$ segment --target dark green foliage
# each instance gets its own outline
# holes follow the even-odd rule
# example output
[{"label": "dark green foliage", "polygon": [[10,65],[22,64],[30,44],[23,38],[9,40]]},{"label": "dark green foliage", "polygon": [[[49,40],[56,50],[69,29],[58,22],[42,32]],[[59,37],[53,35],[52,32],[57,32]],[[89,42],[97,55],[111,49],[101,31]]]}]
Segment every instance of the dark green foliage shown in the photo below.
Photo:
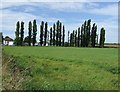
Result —
[{"label": "dark green foliage", "polygon": [[53,26],[53,46],[55,46],[55,23]]},{"label": "dark green foliage", "polygon": [[70,36],[70,31],[68,31],[68,47],[69,45],[69,41],[70,37],[69,34]]},{"label": "dark green foliage", "polygon": [[73,38],[72,39],[73,35],[72,37],[73,33],[71,33],[70,36],[70,46],[72,46],[72,42]]},{"label": "dark green foliage", "polygon": [[72,45],[75,46],[75,31],[73,29],[72,40],[73,38],[72,42]]},{"label": "dark green foliage", "polygon": [[89,19],[87,23],[87,29],[86,27],[87,31],[86,29],[87,33],[86,42],[86,46],[87,48],[90,42],[90,36],[91,24],[91,19]]},{"label": "dark green foliage", "polygon": [[33,20],[33,47],[35,45],[36,41],[37,29],[36,20]]},{"label": "dark green foliage", "polygon": [[28,43],[29,46],[29,36],[26,36],[24,39],[24,43]]},{"label": "dark green foliage", "polygon": [[87,30],[86,32],[87,28],[86,21],[84,23],[84,28],[83,41],[83,47],[86,47],[87,39]]},{"label": "dark green foliage", "polygon": [[[76,30],[73,30],[73,31],[71,34],[69,30],[68,32],[68,46],[71,45],[69,46],[79,47],[81,44],[81,47],[87,47],[91,45],[93,47],[95,47],[95,44],[98,43],[97,26],[94,22],[93,26],[91,30],[91,19],[88,19],[90,20],[84,22],[81,27],[80,27]],[[43,46],[43,45],[46,46],[47,40],[50,33],[50,46],[66,46],[64,45],[65,39],[65,28],[64,24],[62,27],[62,23],[58,20],[57,22],[53,24],[53,29],[51,26],[50,31],[49,33],[48,29],[48,25],[46,21],[45,25],[43,21],[42,20],[40,27],[40,45]],[[36,20],[34,20],[33,23],[33,27],[32,29],[32,25],[31,21],[29,22],[28,31],[28,43],[30,47],[32,41],[33,45],[34,46],[36,42],[37,29]],[[23,32],[24,28],[24,22],[21,22],[21,29],[20,27],[19,20],[16,25],[16,29],[15,36],[16,34],[15,43],[17,46],[20,45],[22,46],[23,45],[24,31]],[[103,47],[104,45],[104,39],[105,39],[104,35],[105,35],[104,31],[101,31],[100,40],[100,46]],[[102,30],[105,28],[100,29]],[[20,38],[19,36],[20,33]],[[81,31],[80,29],[81,28]],[[32,31],[33,30],[33,33]]]},{"label": "dark green foliage", "polygon": [[52,44],[52,40],[53,42],[52,37],[52,26],[50,29],[50,47]]},{"label": "dark green foliage", "polygon": [[62,27],[62,23],[60,21],[59,30],[59,46],[61,46],[61,39],[62,33],[61,35]]},{"label": "dark green foliage", "polygon": [[105,29],[103,28],[101,28],[100,37],[100,47],[104,47],[105,37]]},{"label": "dark green foliage", "polygon": [[2,34],[2,45],[3,43],[4,38]]},{"label": "dark green foliage", "polygon": [[78,36],[77,45],[79,48],[80,42],[80,26],[78,29]]},{"label": "dark green foliage", "polygon": [[94,22],[92,29],[91,36],[91,40],[92,44],[91,42],[92,47],[95,47],[96,39],[97,26],[97,24],[96,26]]},{"label": "dark green foliage", "polygon": [[67,42],[65,42],[64,45],[65,47],[69,47],[69,43]]},{"label": "dark green foliage", "polygon": [[84,32],[83,28],[83,24],[81,27],[81,47],[83,47],[83,30]]},{"label": "dark green foliage", "polygon": [[60,45],[59,44],[59,25],[60,23],[58,19],[57,23],[56,36],[56,46]]},{"label": "dark green foliage", "polygon": [[77,44],[77,29],[75,32],[75,44],[74,42],[76,48]]},{"label": "dark green foliage", "polygon": [[46,46],[47,34],[48,29],[47,31],[48,26],[46,21],[45,25],[45,29],[44,40],[44,46]]},{"label": "dark green foliage", "polygon": [[20,32],[20,25],[19,20],[16,25],[16,29],[15,34],[16,38],[15,39],[15,43],[17,46],[20,45],[20,40],[19,36]]},{"label": "dark green foliage", "polygon": [[43,38],[44,26],[44,22],[42,20],[40,27],[40,44],[42,47],[43,43]]},{"label": "dark green foliage", "polygon": [[24,22],[21,22],[21,26],[20,33],[21,37],[20,35],[20,44],[22,47],[23,43],[24,33]]},{"label": "dark green foliage", "polygon": [[62,46],[64,46],[65,36],[65,28],[63,24],[63,31],[62,42]]},{"label": "dark green foliage", "polygon": [[31,46],[31,42],[32,30],[32,24],[30,20],[28,30],[28,42],[29,46]]},{"label": "dark green foliage", "polygon": [[73,31],[70,35],[70,46],[74,46],[74,41],[75,43],[74,39],[75,41],[74,36],[74,29]]}]

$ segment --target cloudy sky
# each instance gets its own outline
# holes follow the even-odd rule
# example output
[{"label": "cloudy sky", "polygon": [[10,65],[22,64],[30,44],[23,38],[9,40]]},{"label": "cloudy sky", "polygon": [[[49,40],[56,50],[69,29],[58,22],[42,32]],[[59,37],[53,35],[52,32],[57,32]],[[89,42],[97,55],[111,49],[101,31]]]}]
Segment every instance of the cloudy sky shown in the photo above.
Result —
[{"label": "cloudy sky", "polygon": [[[67,34],[67,32],[69,29],[72,33],[72,30],[75,30],[82,25],[84,21],[90,19],[92,20],[92,24],[95,23],[99,26],[98,27],[97,33],[100,34],[100,28],[103,27],[106,29],[106,42],[109,43],[114,42],[112,43],[117,43],[118,41],[118,0],[101,0],[94,2],[94,0],[91,0],[91,2],[84,0],[78,1],[80,0],[74,0],[74,2],[71,0],[68,1],[70,2],[63,0],[65,1],[55,0],[57,1],[51,0],[51,3],[50,0],[41,0],[41,2],[38,0],[34,0],[34,2],[31,0],[22,0],[18,1],[16,0],[12,0],[10,3],[9,0],[2,1],[2,2],[0,6],[0,16],[1,20],[2,20],[0,24],[0,28],[3,33],[4,36],[8,35],[13,38],[15,38],[15,35],[14,35],[16,23],[18,21],[24,21],[25,23],[25,36],[27,36],[28,30],[27,31],[29,21],[33,21],[35,18],[37,21],[38,29],[37,38],[38,41],[39,37],[39,26],[42,20],[43,21],[48,22],[49,27],[50,27],[58,20],[60,20],[65,26],[66,30],[66,36]],[[67,36],[66,37],[66,41],[67,40]],[[101,1],[103,2],[98,2]]]}]

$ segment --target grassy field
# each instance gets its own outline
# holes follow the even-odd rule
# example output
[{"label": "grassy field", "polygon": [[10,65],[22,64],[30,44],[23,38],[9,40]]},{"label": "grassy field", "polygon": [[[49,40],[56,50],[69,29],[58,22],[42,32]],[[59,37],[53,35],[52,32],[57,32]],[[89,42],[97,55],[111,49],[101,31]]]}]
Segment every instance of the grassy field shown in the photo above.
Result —
[{"label": "grassy field", "polygon": [[3,47],[3,51],[5,55],[9,56],[14,59],[11,61],[19,71],[20,74],[24,73],[23,74],[26,80],[22,83],[22,89],[28,89],[33,90],[31,89],[42,90],[100,90],[117,90],[118,88],[118,73],[119,75],[118,66],[118,49],[116,48],[77,48],[67,47],[69,48],[61,47]]}]

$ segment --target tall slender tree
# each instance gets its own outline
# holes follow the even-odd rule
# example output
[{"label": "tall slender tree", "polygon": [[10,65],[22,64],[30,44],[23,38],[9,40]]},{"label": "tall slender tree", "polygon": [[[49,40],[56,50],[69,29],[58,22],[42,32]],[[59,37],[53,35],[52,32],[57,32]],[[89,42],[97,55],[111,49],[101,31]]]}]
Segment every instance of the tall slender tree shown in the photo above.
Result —
[{"label": "tall slender tree", "polygon": [[86,27],[87,29],[86,24],[86,20],[84,23],[84,27],[83,30],[84,28],[83,40],[83,47],[86,47],[87,39],[87,33],[86,29],[87,31]]},{"label": "tall slender tree", "polygon": [[92,47],[95,47],[96,39],[97,26],[96,26],[94,22],[92,29],[91,35]]},{"label": "tall slender tree", "polygon": [[35,46],[36,41],[37,29],[36,20],[33,20],[33,46]]},{"label": "tall slender tree", "polygon": [[78,45],[77,44],[78,48],[80,44],[80,26],[78,29],[78,43],[77,41]]},{"label": "tall slender tree", "polygon": [[60,45],[59,44],[59,25],[60,23],[58,19],[57,23],[56,36],[56,46]]},{"label": "tall slender tree", "polygon": [[29,46],[31,46],[31,42],[32,42],[31,38],[32,34],[32,24],[30,20],[28,30],[28,42]]},{"label": "tall slender tree", "polygon": [[103,28],[101,28],[100,35],[100,47],[104,47],[105,37],[105,29]]},{"label": "tall slender tree", "polygon": [[15,34],[16,38],[15,39],[15,43],[17,46],[20,45],[20,40],[19,36],[20,32],[20,25],[19,20],[16,24],[16,29]]},{"label": "tall slender tree", "polygon": [[61,33],[62,29],[62,23],[60,21],[59,30],[59,46],[61,46],[61,39],[62,33],[61,35],[62,31]]},{"label": "tall slender tree", "polygon": [[70,40],[69,42],[70,38],[70,31],[68,31],[68,46],[70,46]]},{"label": "tall slender tree", "polygon": [[70,36],[70,46],[73,46],[73,33],[71,33]]},{"label": "tall slender tree", "polygon": [[91,20],[90,18],[87,22],[87,29],[86,27],[87,33],[86,42],[86,46],[87,48],[90,42],[90,36],[91,24]]},{"label": "tall slender tree", "polygon": [[46,46],[47,34],[48,28],[47,30],[48,26],[46,21],[45,26],[45,30],[44,41],[44,46]]},{"label": "tall slender tree", "polygon": [[[65,26],[63,24],[63,31],[62,42],[62,46],[64,46],[65,36]],[[68,32],[69,32],[69,31],[68,30]],[[68,37],[69,37],[69,36],[68,35]],[[69,39],[68,38],[68,40],[69,40]]]},{"label": "tall slender tree", "polygon": [[20,39],[20,45],[23,46],[24,33],[24,22],[21,22],[21,26],[20,33],[21,34]]},{"label": "tall slender tree", "polygon": [[50,46],[51,46],[53,41],[52,36],[52,26],[50,29]]},{"label": "tall slender tree", "polygon": [[81,47],[83,47],[83,37],[84,33],[83,35],[84,28],[83,30],[83,24],[81,27]]},{"label": "tall slender tree", "polygon": [[75,46],[75,31],[73,29],[72,40],[73,38],[72,42],[72,45]]},{"label": "tall slender tree", "polygon": [[55,46],[55,23],[53,26],[53,46]]},{"label": "tall slender tree", "polygon": [[77,45],[77,29],[75,32],[75,48]]},{"label": "tall slender tree", "polygon": [[42,47],[43,43],[43,38],[44,26],[44,22],[42,20],[40,27],[40,44]]}]

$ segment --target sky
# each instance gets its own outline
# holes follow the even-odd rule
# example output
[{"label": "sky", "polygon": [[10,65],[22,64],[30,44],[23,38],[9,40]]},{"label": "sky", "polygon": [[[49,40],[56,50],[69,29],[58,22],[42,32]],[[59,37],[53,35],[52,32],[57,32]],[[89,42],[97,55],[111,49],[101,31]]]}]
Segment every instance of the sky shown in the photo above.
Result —
[{"label": "sky", "polygon": [[105,28],[106,32],[106,38],[105,42],[108,43],[118,43],[118,0],[114,0],[114,2],[111,0],[89,0],[89,2],[85,0],[73,0],[75,1],[69,0],[46,0],[22,0],[18,1],[16,0],[12,0],[11,2],[8,0],[4,1],[3,0],[1,4],[0,5],[0,19],[2,20],[0,24],[0,31],[3,32],[3,36],[10,36],[11,38],[15,38],[16,22],[19,21],[24,21],[25,23],[25,27],[24,32],[25,30],[25,36],[29,35],[28,34],[28,22],[33,20],[36,19],[37,23],[37,30],[38,28],[37,36],[37,40],[39,40],[39,29],[41,21],[49,22],[48,23],[48,29],[53,26],[53,23],[56,23],[58,19],[59,20],[65,25],[66,35],[65,41],[67,41],[67,35],[68,29],[71,33],[74,29],[75,30],[83,24],[85,20],[91,19],[91,26],[94,22],[98,26],[97,33],[99,36],[100,34],[100,30],[103,26]]}]

